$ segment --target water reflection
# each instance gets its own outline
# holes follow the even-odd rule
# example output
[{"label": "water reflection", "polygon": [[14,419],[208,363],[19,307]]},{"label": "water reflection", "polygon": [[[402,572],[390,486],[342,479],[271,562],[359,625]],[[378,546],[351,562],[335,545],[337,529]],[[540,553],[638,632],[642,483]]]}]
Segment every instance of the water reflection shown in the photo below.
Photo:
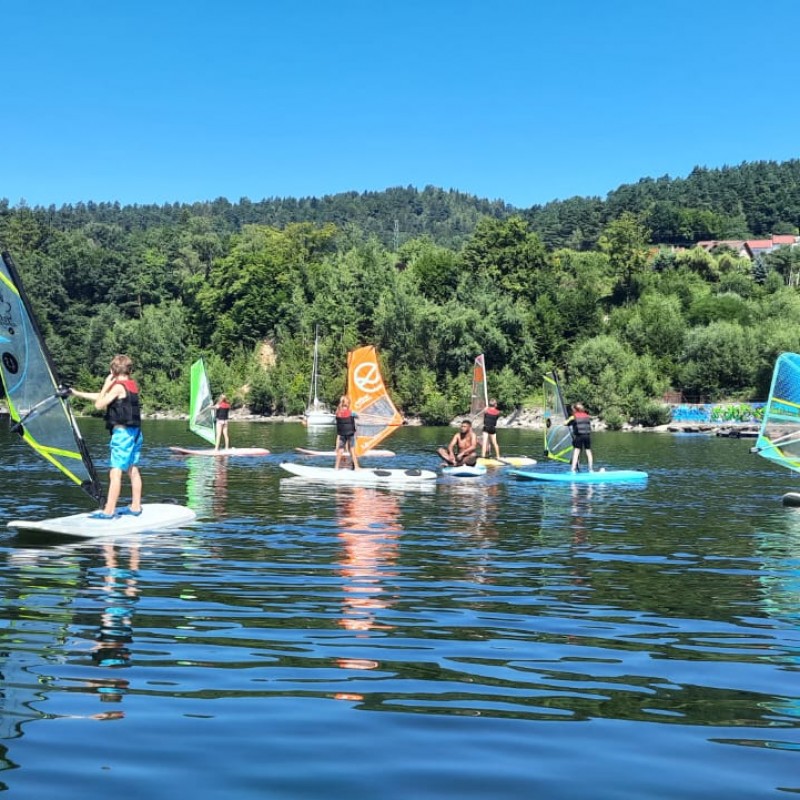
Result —
[{"label": "water reflection", "polygon": [[202,520],[214,517],[221,518],[225,516],[228,493],[228,457],[188,457],[186,487],[187,506],[193,510]]},{"label": "water reflection", "polygon": [[340,572],[346,581],[344,585],[343,612],[339,625],[349,631],[390,630],[392,626],[377,622],[378,611],[389,607],[396,598],[388,593],[383,584],[384,579],[397,575],[393,570],[399,554],[399,538],[402,528],[399,522],[400,505],[398,495],[363,487],[339,487],[336,493],[338,536],[341,543]]}]

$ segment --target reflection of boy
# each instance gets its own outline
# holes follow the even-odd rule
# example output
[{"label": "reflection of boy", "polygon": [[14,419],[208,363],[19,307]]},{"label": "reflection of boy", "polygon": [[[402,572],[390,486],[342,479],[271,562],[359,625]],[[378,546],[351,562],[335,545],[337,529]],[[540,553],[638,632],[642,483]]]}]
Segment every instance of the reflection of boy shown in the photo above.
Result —
[{"label": "reflection of boy", "polygon": [[[117,355],[112,360],[109,374],[106,378],[100,392],[84,392],[72,389],[71,394],[84,399],[93,400],[96,408],[105,411],[106,426],[111,433],[110,450],[110,477],[107,498],[104,509],[90,516],[99,519],[112,519],[116,516],[126,514],[136,516],[141,515],[142,481],[138,466],[142,446],[141,419],[138,384],[130,377],[132,370],[132,361],[127,355]],[[130,506],[117,511],[116,506],[119,498],[123,471],[127,471],[130,480],[132,497]]]}]

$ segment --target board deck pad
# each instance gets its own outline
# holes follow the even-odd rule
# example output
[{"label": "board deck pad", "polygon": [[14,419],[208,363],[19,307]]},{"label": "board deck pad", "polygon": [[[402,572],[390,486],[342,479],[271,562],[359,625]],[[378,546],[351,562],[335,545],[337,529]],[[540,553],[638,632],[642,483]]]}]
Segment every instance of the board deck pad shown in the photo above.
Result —
[{"label": "board deck pad", "polygon": [[195,449],[191,448],[183,448],[174,446],[169,449],[177,454],[187,455],[213,457],[240,456],[258,456],[269,455],[270,451],[264,448],[252,447],[240,447],[216,450],[212,448]]},{"label": "board deck pad", "polygon": [[647,472],[635,470],[601,470],[578,472],[550,472],[514,469],[509,471],[509,474],[519,479],[526,480],[556,483],[608,483],[645,481],[649,477]]},{"label": "board deck pad", "polygon": [[332,483],[342,483],[358,485],[410,485],[427,483],[436,480],[437,474],[433,471],[418,469],[374,469],[362,468],[358,470],[344,469],[336,469],[332,467],[320,467],[292,462],[281,462],[280,467],[294,475],[319,482]]},{"label": "board deck pad", "polygon": [[[295,451],[303,455],[321,457],[329,457],[333,458],[336,454],[336,450],[318,450],[306,448],[296,447]],[[372,449],[358,458],[360,459],[374,457],[393,457],[397,454],[393,451],[384,449]]]},{"label": "board deck pad", "polygon": [[516,467],[531,466],[536,464],[538,460],[525,456],[510,456],[508,457],[503,457],[499,460],[495,458],[478,458],[477,464],[488,467],[511,466]]},{"label": "board deck pad", "polygon": [[110,520],[90,519],[91,511],[67,516],[40,520],[14,520],[7,523],[7,527],[19,530],[55,533],[83,537],[89,537],[137,533],[181,526],[190,522],[196,518],[195,512],[184,506],[167,503],[143,504],[141,516],[123,515]]}]

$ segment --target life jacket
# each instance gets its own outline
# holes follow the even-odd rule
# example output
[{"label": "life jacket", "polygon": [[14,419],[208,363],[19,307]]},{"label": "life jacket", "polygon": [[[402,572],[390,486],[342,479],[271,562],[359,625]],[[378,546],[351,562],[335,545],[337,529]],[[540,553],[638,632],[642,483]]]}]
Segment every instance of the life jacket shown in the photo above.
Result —
[{"label": "life jacket", "polygon": [[122,380],[116,380],[110,386],[122,385],[126,392],[124,397],[113,400],[106,409],[105,420],[107,429],[111,431],[117,426],[141,428],[141,418],[139,388],[135,381],[129,378]]},{"label": "life jacket", "polygon": [[355,435],[356,431],[355,416],[351,409],[342,409],[336,411],[336,415],[337,435],[347,437]]},{"label": "life jacket", "polygon": [[572,424],[575,435],[580,436],[591,434],[591,418],[589,414],[585,412],[575,412],[573,415],[573,419]]},{"label": "life jacket", "polygon": [[491,434],[496,432],[496,427],[501,413],[498,408],[489,407],[484,410],[484,421],[483,428],[485,432]]},{"label": "life jacket", "polygon": [[227,401],[221,401],[217,406],[215,410],[215,419],[218,421],[227,421],[229,418],[229,413],[231,406]]}]

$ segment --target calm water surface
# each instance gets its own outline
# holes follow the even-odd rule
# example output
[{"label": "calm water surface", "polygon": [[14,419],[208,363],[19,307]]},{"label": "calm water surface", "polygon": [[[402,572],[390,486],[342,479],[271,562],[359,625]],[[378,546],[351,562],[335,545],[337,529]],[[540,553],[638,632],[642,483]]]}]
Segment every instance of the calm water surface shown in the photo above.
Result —
[{"label": "calm water surface", "polygon": [[[294,424],[232,424],[235,444],[268,446],[275,456],[219,461],[173,457],[167,445],[196,443],[180,422],[148,424],[145,488],[149,500],[178,500],[194,507],[201,519],[190,528],[111,541],[78,541],[0,533],[0,788],[19,798],[330,798],[760,798],[800,792],[800,512],[780,507],[780,494],[798,486],[794,477],[747,453],[749,442],[696,436],[605,434],[594,436],[595,453],[606,466],[649,469],[648,485],[557,487],[514,482],[499,469],[482,480],[452,479],[426,491],[313,486],[282,474],[277,465],[297,445],[330,445]],[[0,512],[4,520],[85,511],[82,497],[5,431],[0,434]],[[427,452],[452,433],[443,429],[403,429],[390,441],[402,465],[435,466]],[[500,432],[506,451],[537,455],[541,446],[538,432]],[[106,442],[100,424],[83,425],[95,453],[104,457]]]}]

